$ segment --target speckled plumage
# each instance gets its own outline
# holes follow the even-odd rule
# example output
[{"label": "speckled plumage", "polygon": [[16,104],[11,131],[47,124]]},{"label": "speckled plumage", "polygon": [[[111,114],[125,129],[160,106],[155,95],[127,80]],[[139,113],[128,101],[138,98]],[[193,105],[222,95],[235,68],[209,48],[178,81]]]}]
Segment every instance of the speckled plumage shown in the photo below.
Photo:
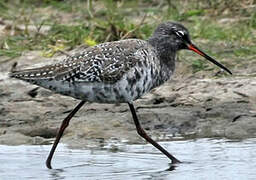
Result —
[{"label": "speckled plumage", "polygon": [[174,70],[175,64],[175,57],[177,49],[176,37],[172,36],[172,41],[166,41],[166,36],[168,35],[170,28],[180,28],[183,32],[188,34],[187,30],[182,26],[178,24],[169,24],[167,23],[158,27],[153,36],[147,41],[136,39],[128,39],[119,41],[103,43],[86,49],[82,52],[76,55],[68,57],[59,63],[38,68],[24,70],[12,72],[11,76],[43,87],[64,95],[72,96],[74,98],[92,102],[108,103],[125,102],[131,102],[137,99],[154,88],[160,85],[169,79]]},{"label": "speckled plumage", "polygon": [[41,68],[37,68],[12,72],[10,76],[30,82],[54,91],[58,93],[74,97],[82,100],[70,113],[63,121],[50,152],[46,162],[46,166],[51,169],[51,161],[56,148],[63,134],[71,119],[79,109],[83,106],[86,101],[104,103],[108,103],[127,102],[131,111],[132,115],[138,134],[168,157],[175,164],[181,162],[173,156],[156,142],[148,136],[141,126],[132,102],[151,90],[167,81],[173,73],[175,66],[176,51],[183,49],[189,49],[204,57],[221,68],[232,74],[228,69],[196,47],[191,41],[187,29],[179,24],[171,22],[167,22],[159,25],[152,36],[147,41],[136,39],[130,39],[100,44],[96,46],[88,48],[79,54],[66,58],[61,62],[54,65],[45,66]]}]

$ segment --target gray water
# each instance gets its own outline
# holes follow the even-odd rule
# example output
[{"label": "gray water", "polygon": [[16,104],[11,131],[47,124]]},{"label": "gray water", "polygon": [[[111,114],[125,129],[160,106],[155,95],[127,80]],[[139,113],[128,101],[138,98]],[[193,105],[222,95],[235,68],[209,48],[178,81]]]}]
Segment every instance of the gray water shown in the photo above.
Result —
[{"label": "gray water", "polygon": [[58,148],[53,160],[52,166],[57,169],[48,170],[45,166],[45,161],[51,146],[47,145],[39,146],[8,146],[0,145],[0,179],[57,179],[129,179],[133,180],[140,179],[186,179],[190,180],[227,179],[237,179],[241,180],[246,179],[256,179],[256,139],[250,139],[242,141],[231,141],[223,139],[201,139],[195,140],[167,142],[159,143],[164,146],[178,158],[184,162],[174,167],[167,163],[171,162],[150,145],[132,145],[122,144],[118,146],[118,151],[115,152],[108,150],[112,148],[106,147],[102,149],[94,150],[79,149],[81,150],[67,148],[65,145],[61,144]]}]

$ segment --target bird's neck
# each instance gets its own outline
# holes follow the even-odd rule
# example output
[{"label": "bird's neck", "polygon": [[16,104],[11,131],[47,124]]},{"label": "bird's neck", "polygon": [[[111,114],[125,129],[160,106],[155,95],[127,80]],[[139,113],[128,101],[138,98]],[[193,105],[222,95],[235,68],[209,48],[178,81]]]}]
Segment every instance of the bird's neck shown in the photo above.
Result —
[{"label": "bird's neck", "polygon": [[159,58],[161,65],[161,66],[165,71],[168,69],[173,72],[175,67],[175,63],[177,48],[174,44],[172,44],[166,40],[164,39],[160,39],[157,37],[153,36],[148,39],[149,44],[151,44],[156,51],[157,54]]},{"label": "bird's neck", "polygon": [[151,37],[148,41],[151,46],[153,46],[154,50],[155,50],[158,57],[158,59],[160,62],[160,71],[158,76],[157,76],[155,85],[158,86],[169,80],[171,76],[174,72],[175,68],[175,64],[176,54],[177,50],[172,47],[168,42],[163,39],[163,40],[157,38]]}]

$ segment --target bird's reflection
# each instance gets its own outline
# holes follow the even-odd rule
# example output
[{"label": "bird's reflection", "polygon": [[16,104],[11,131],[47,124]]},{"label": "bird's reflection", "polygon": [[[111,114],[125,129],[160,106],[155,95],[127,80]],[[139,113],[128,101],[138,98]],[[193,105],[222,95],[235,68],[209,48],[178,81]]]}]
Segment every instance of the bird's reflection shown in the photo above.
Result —
[{"label": "bird's reflection", "polygon": [[167,171],[174,171],[177,167],[179,165],[175,164],[169,163],[169,167],[166,169],[164,170]]},{"label": "bird's reflection", "polygon": [[48,169],[51,179],[56,180],[64,179],[65,177],[63,174],[62,176],[63,172],[66,172],[62,169],[50,169],[49,171]]}]

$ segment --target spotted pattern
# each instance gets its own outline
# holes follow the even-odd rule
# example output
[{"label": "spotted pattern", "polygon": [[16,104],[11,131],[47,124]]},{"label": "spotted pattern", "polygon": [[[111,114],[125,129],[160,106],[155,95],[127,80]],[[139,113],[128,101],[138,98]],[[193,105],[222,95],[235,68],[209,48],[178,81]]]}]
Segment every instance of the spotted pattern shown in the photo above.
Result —
[{"label": "spotted pattern", "polygon": [[[132,102],[151,90],[167,81],[173,73],[175,65],[175,60],[176,52],[180,46],[179,43],[183,43],[177,39],[178,35],[184,33],[188,34],[187,30],[180,25],[173,23],[166,23],[158,26],[152,37],[147,41],[136,39],[130,39],[112,42],[103,43],[86,49],[78,54],[68,57],[59,63],[38,68],[16,71],[10,73],[10,77],[17,78],[43,87],[64,95],[71,96],[78,99],[93,102],[105,103]],[[168,34],[169,32],[173,33],[173,27],[184,30],[177,32],[180,34]]]}]

